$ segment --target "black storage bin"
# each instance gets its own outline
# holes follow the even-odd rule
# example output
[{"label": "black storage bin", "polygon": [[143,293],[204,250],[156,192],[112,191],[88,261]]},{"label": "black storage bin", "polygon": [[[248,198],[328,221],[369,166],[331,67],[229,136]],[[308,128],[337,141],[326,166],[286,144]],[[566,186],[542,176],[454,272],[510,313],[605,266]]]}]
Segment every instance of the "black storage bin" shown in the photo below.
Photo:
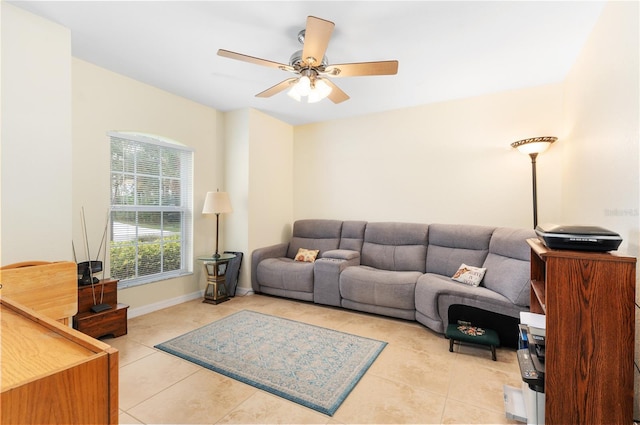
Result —
[{"label": "black storage bin", "polygon": [[242,263],[243,253],[241,252],[228,251],[224,251],[225,254],[232,254],[236,256],[229,261],[228,269],[226,272],[225,279],[228,295],[231,297],[235,296],[236,288],[238,283],[240,268]]}]

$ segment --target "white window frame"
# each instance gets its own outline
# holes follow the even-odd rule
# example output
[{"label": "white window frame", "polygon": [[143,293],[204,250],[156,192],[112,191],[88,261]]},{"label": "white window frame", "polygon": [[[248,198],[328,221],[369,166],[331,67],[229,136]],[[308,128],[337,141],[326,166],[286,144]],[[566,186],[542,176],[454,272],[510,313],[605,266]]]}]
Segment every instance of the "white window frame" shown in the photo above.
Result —
[{"label": "white window frame", "polygon": [[[110,199],[111,218],[114,212],[180,212],[182,216],[180,233],[181,249],[181,266],[179,270],[163,271],[154,274],[139,276],[137,260],[135,262],[135,277],[119,281],[118,285],[119,289],[141,285],[162,280],[175,278],[193,273],[193,185],[193,149],[168,139],[139,133],[119,132],[108,132],[111,159],[111,144],[114,138],[128,142],[146,144],[179,151],[182,155],[187,154],[189,159],[189,163],[181,162],[180,184],[181,188],[181,206],[166,206],[118,205],[114,204],[114,198]],[[110,196],[113,196],[112,179],[113,174],[121,172],[120,170],[112,171],[110,162]],[[134,242],[136,254],[140,243],[137,239],[139,228],[136,224],[135,229],[136,242]],[[110,245],[114,238],[112,222],[112,230],[110,240]],[[111,245],[109,251],[109,261],[111,261]]]}]

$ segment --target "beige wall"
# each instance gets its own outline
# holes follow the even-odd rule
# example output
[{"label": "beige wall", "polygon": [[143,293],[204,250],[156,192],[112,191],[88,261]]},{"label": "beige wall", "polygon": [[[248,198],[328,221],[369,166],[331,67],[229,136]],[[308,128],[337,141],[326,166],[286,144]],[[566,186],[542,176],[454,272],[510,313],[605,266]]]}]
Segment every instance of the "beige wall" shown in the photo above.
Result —
[{"label": "beige wall", "polygon": [[[91,252],[96,252],[100,243],[110,200],[109,173],[110,148],[107,131],[134,131],[162,136],[181,143],[194,149],[194,183],[193,187],[194,221],[194,256],[210,254],[214,244],[215,230],[210,218],[201,214],[206,192],[217,187],[223,174],[222,148],[218,135],[221,115],[214,110],[80,60],[74,59],[73,64],[73,213],[73,233],[76,246],[82,244],[82,231],[79,212],[84,206]],[[122,290],[118,299],[134,308],[173,299],[192,294],[204,288],[204,280],[199,264],[195,264],[194,274]]]},{"label": "beige wall", "polygon": [[[640,189],[640,147],[639,35],[639,2],[611,2],[605,8],[602,15],[566,81],[565,88],[565,111],[566,141],[563,147],[563,187],[562,200],[563,220],[570,222],[600,225],[620,233],[624,240],[619,251],[637,257],[640,241],[639,193]],[[640,417],[640,374],[635,370],[634,418]],[[636,363],[640,362],[640,313],[636,307]],[[640,300],[640,291],[636,290],[636,299]]]},{"label": "beige wall", "polygon": [[622,235],[624,240],[621,250],[637,256],[639,237],[639,137],[640,133],[639,82],[639,35],[638,22],[639,2],[611,2],[606,6],[600,19],[566,81],[565,88],[565,126],[566,140],[563,144],[563,180],[562,207],[564,219],[587,224],[596,224],[611,228]]},{"label": "beige wall", "polygon": [[71,54],[69,30],[6,3],[0,1],[2,67],[1,88],[1,207],[2,211],[0,265],[32,260],[56,261],[73,259],[71,249],[71,219],[72,195],[70,189],[72,174],[71,112]]},{"label": "beige wall", "polygon": [[287,239],[291,236],[291,226],[293,218],[294,188],[293,173],[294,156],[293,151],[294,143],[294,128],[258,111],[253,111],[251,123],[252,135],[251,139],[250,164],[250,178],[251,196],[249,200],[249,252],[256,248],[266,245],[276,237]]},{"label": "beige wall", "polygon": [[[230,112],[224,114],[224,134],[225,156],[225,184],[224,188],[229,194],[233,209],[233,213],[221,215],[221,225],[223,229],[224,238],[221,246],[222,250],[239,251],[247,255],[248,251],[248,234],[249,230],[248,219],[249,213],[248,206],[250,194],[249,177],[250,169],[249,162],[251,130],[250,125],[250,116],[252,111],[247,109]],[[247,267],[250,262],[249,258],[244,258],[240,273],[238,287],[250,288],[247,277]]]},{"label": "beige wall", "polygon": [[[296,219],[311,218],[361,219],[371,221],[401,221],[459,223],[525,227],[532,227],[532,191],[530,158],[509,147],[511,142],[535,136],[562,136],[562,86],[558,84],[422,106],[361,117],[301,126],[295,129],[294,170],[294,215]],[[557,149],[553,147],[538,159],[538,189],[539,219],[552,221],[559,219],[561,165]]]},{"label": "beige wall", "polygon": [[224,217],[225,223],[225,250],[240,251],[245,254],[240,278],[239,287],[247,290],[251,289],[250,276],[250,253],[257,248],[279,242],[290,236],[290,229],[292,221],[293,189],[293,127],[256,110],[246,109],[225,114],[225,136],[226,158],[226,187],[232,198],[234,212]]}]

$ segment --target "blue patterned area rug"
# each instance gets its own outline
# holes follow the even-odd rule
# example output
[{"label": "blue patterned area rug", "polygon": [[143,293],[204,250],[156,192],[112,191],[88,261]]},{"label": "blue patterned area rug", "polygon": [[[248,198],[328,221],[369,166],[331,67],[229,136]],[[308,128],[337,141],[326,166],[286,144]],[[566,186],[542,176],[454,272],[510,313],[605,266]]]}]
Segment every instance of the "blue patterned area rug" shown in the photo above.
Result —
[{"label": "blue patterned area rug", "polygon": [[384,348],[387,343],[251,311],[243,310],[205,326],[160,344],[155,347],[209,369],[328,415],[332,416]]}]

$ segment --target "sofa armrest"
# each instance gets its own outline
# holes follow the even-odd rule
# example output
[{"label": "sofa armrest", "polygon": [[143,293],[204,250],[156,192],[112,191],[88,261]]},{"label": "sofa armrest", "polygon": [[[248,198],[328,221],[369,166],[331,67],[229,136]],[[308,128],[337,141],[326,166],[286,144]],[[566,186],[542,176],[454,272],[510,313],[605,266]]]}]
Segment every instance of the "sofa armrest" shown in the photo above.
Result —
[{"label": "sofa armrest", "polygon": [[256,249],[252,252],[251,263],[251,282],[253,291],[257,293],[259,292],[259,285],[257,279],[257,268],[259,263],[265,259],[272,258],[285,257],[287,253],[288,243],[282,243],[278,244]]},{"label": "sofa armrest", "polygon": [[[357,251],[343,250],[334,250],[325,252],[325,256],[315,261],[314,268],[314,297],[313,299],[315,303],[335,306],[341,306],[341,298],[339,284],[341,272],[348,267],[360,265],[360,256]],[[349,257],[349,259],[335,258],[327,257],[326,254],[341,257]]]},{"label": "sofa armrest", "polygon": [[360,253],[357,251],[341,249],[336,249],[338,250],[333,250],[327,251],[322,254],[322,258],[325,259],[350,260],[358,259],[358,265],[360,261]]}]

